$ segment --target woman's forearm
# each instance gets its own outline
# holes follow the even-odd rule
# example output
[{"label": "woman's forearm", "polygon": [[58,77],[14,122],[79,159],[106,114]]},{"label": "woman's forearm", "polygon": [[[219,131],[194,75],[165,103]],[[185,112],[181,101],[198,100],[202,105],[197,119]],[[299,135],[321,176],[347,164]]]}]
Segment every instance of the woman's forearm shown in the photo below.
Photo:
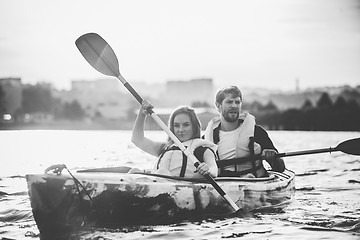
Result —
[{"label": "woman's forearm", "polygon": [[217,177],[218,175],[218,167],[216,166],[210,166],[209,171],[210,175],[213,177]]},{"label": "woman's forearm", "polygon": [[207,164],[209,169],[208,170],[209,174],[213,177],[217,177],[218,175],[218,167],[216,163],[216,158],[213,152],[207,149],[204,153],[203,159],[204,157],[204,162]]},{"label": "woman's forearm", "polygon": [[138,114],[133,128],[131,141],[136,145],[138,145],[144,138],[144,128],[146,116],[140,109]]}]

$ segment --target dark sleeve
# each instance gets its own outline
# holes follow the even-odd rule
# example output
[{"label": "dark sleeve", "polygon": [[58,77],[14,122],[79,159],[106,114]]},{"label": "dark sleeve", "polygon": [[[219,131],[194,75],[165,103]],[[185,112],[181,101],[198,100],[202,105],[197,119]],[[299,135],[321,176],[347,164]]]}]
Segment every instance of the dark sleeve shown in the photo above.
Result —
[{"label": "dark sleeve", "polygon": [[273,149],[277,151],[278,151],[275,147],[272,141],[269,137],[268,134],[264,128],[258,125],[256,125],[255,128],[254,137],[254,141],[259,144],[261,145],[262,150],[265,149]]},{"label": "dark sleeve", "polygon": [[198,147],[194,150],[194,154],[197,159],[201,162],[204,162],[204,157],[203,157],[206,150],[209,149],[214,155],[216,160],[216,154],[211,148],[202,146],[200,146]]},{"label": "dark sleeve", "polygon": [[204,158],[203,157],[205,151],[207,151],[205,150],[209,148],[206,147],[201,146],[197,147],[194,151],[194,154],[197,159],[201,162],[204,162]]},{"label": "dark sleeve", "polygon": [[[261,145],[262,150],[265,149],[273,149],[278,152],[273,143],[269,137],[268,134],[265,129],[258,125],[256,125],[255,128],[254,138],[255,142],[256,142]],[[281,158],[277,158],[276,160],[269,162],[271,161],[267,161],[270,165],[273,171],[282,172],[285,170],[285,166],[284,162]]]}]

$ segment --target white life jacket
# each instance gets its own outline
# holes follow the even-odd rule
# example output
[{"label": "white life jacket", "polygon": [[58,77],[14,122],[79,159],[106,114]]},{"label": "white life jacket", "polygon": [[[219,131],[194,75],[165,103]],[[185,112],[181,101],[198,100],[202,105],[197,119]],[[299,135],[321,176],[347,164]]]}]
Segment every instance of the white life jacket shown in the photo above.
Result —
[{"label": "white life jacket", "polygon": [[[243,123],[239,126],[240,130],[237,139],[235,151],[235,158],[241,158],[248,157],[254,155],[261,154],[261,147],[257,142],[253,142],[255,129],[255,117],[248,113],[240,114],[239,119]],[[248,173],[252,173],[256,176],[262,176],[264,169],[262,164],[262,160],[256,160],[253,162],[250,160],[240,162],[236,164],[220,167],[220,175],[225,175],[221,172],[229,171],[234,172],[234,176],[237,175],[244,175]],[[217,144],[220,140],[219,136],[220,126],[220,117],[215,117],[209,122],[204,134],[205,140],[213,142]],[[220,162],[225,159],[219,159]]]},{"label": "white life jacket", "polygon": [[[174,144],[165,149],[160,155],[154,166],[155,170],[159,170],[164,169],[168,170],[172,176],[189,177],[193,178],[196,177],[201,177],[203,176],[195,172],[196,168],[193,162],[187,159],[187,156],[181,151],[179,147]],[[184,146],[189,149],[189,151],[195,155],[200,162],[203,162],[203,155],[206,149],[211,149],[214,153],[216,158],[217,145],[211,142],[200,139],[193,139],[183,142]]]}]

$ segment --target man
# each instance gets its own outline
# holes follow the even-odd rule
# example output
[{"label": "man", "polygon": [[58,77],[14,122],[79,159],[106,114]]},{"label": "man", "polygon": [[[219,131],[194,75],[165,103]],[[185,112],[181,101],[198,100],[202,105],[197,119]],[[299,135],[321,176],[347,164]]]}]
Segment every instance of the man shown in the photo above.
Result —
[{"label": "man", "polygon": [[[218,144],[218,155],[219,159],[218,163],[220,171],[219,176],[261,177],[267,177],[268,173],[263,166],[262,159],[267,161],[274,171],[283,172],[285,168],[284,161],[280,158],[276,158],[277,151],[267,133],[261,126],[256,125],[254,116],[248,113],[241,113],[242,94],[239,88],[235,86],[231,86],[218,91],[216,95],[215,105],[220,115],[209,122],[204,135],[204,139]],[[250,157],[256,155],[256,157]]]}]

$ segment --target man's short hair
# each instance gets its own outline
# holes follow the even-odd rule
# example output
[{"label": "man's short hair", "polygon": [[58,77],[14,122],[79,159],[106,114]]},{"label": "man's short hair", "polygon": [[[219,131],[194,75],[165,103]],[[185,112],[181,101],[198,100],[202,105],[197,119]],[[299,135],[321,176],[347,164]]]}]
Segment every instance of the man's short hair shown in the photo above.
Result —
[{"label": "man's short hair", "polygon": [[240,90],[237,86],[229,86],[231,87],[226,87],[219,90],[217,91],[215,99],[216,103],[221,104],[224,99],[225,99],[226,95],[231,94],[232,97],[240,97],[241,101],[242,99],[242,94]]}]

